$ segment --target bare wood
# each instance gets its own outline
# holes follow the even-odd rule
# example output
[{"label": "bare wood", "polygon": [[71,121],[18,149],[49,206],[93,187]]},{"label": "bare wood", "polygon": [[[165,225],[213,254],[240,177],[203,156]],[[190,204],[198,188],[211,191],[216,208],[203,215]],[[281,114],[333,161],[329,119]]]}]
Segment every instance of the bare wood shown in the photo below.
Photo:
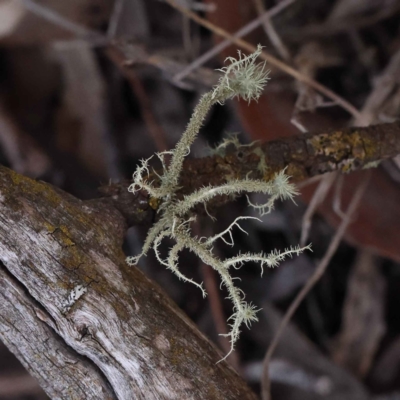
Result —
[{"label": "bare wood", "polygon": [[78,354],[63,341],[43,320],[50,318],[45,310],[28,294],[23,286],[4,267],[0,266],[0,336],[2,341],[18,358],[23,364],[25,368],[35,375],[41,386],[51,398],[66,399],[116,399],[112,389],[108,387],[102,374],[93,363]]},{"label": "bare wood", "polygon": [[[226,363],[215,364],[221,357],[213,346],[163,292],[137,269],[126,266],[121,246],[126,222],[116,209],[99,201],[83,202],[44,183],[34,181],[0,166],[0,260],[4,266],[0,271],[2,304],[0,308],[0,336],[34,376],[38,377],[50,397],[61,399],[81,399],[80,390],[85,392],[85,398],[108,399],[255,399],[255,395]],[[104,390],[101,395],[94,394],[93,387]],[[79,379],[81,372],[87,379]]]}]

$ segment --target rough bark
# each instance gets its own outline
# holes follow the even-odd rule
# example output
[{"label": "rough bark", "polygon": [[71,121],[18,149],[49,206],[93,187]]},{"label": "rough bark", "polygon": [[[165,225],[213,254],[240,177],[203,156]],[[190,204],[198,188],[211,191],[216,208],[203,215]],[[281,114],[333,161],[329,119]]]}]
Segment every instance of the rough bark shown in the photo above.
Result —
[{"label": "rough bark", "polygon": [[127,267],[121,247],[126,221],[115,208],[100,201],[83,202],[47,184],[27,178],[0,166],[0,260],[2,264],[0,271],[1,301],[0,310],[0,338],[39,381],[48,394],[56,399],[256,399],[255,395],[225,362],[215,364],[222,356],[166,295],[137,269]]},{"label": "rough bark", "polygon": [[[278,172],[286,168],[286,173],[291,176],[293,182],[299,182],[317,175],[338,170],[345,173],[369,167],[374,163],[400,154],[400,122],[391,123],[357,128],[351,128],[314,134],[305,134],[260,144],[256,142],[253,146],[230,146],[227,151],[218,155],[197,159],[187,159],[182,170],[180,183],[182,195],[187,194],[203,186],[220,184],[232,179],[243,179],[248,176],[252,178],[269,180]],[[149,204],[145,194],[136,194],[134,198],[127,190],[130,182],[127,181],[104,187],[100,189],[106,200],[113,204],[125,217],[130,225],[145,223],[153,218],[154,210]],[[220,205],[230,199],[218,197],[213,201],[213,205]],[[149,180],[157,180],[157,176],[153,175]]]},{"label": "rough bark", "polygon": [[0,268],[0,335],[1,339],[31,373],[37,377],[41,386],[51,398],[69,399],[116,399],[115,395],[99,369],[87,359],[77,353],[65,343],[63,339],[58,336],[45,321],[50,317],[43,308],[9,272],[2,264]]}]

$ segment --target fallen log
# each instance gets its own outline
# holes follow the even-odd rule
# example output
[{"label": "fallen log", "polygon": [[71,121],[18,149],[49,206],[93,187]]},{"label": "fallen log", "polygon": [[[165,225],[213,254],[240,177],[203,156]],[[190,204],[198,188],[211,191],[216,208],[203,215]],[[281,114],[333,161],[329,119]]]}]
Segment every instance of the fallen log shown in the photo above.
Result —
[{"label": "fallen log", "polygon": [[121,247],[126,225],[124,217],[111,204],[101,200],[82,201],[47,184],[29,179],[4,167],[0,167],[0,338],[14,353],[31,374],[35,376],[50,398],[58,399],[257,399],[244,382],[225,362],[217,363],[222,356],[156,284],[152,282],[137,269],[128,267]]}]

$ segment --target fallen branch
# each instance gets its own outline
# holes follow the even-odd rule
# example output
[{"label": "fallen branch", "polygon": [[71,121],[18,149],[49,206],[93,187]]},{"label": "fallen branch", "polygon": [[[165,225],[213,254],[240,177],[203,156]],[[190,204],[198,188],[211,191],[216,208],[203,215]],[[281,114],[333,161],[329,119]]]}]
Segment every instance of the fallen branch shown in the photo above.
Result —
[{"label": "fallen branch", "polygon": [[166,398],[187,399],[256,399],[255,395],[226,363],[215,364],[221,357],[213,346],[163,292],[137,269],[128,267],[121,246],[126,227],[124,219],[114,207],[95,200],[83,202],[47,184],[29,179],[0,166],[0,287],[0,338],[17,356],[32,375],[36,376],[48,395],[53,398],[118,399],[162,399]]},{"label": "fallen branch", "polygon": [[[286,168],[286,173],[291,176],[294,182],[299,182],[318,175],[334,171],[348,172],[369,167],[375,163],[400,154],[400,122],[357,128],[351,128],[315,134],[306,134],[260,144],[256,143],[251,146],[230,145],[224,152],[210,157],[195,159],[190,159],[185,161],[180,183],[182,194],[188,194],[201,187],[210,184],[214,185],[221,184],[232,179],[242,179],[248,176],[252,178],[269,180],[278,172]],[[146,194],[138,194],[134,196],[126,191],[131,181],[127,181],[99,188],[101,192],[105,197],[104,201],[110,202],[124,215],[130,226],[145,223],[151,220],[158,205],[150,202]],[[212,205],[220,205],[230,199],[218,197]]]}]

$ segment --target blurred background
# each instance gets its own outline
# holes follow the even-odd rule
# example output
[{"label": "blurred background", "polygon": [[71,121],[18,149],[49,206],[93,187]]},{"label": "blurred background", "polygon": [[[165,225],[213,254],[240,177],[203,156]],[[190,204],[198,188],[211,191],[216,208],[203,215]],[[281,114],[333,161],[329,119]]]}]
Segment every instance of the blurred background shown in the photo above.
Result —
[{"label": "blurred background", "polygon": [[[246,26],[244,41],[261,45],[270,58],[271,80],[258,104],[234,101],[213,108],[189,157],[204,157],[225,138],[236,133],[242,143],[273,140],[294,135],[398,120],[400,113],[400,3],[396,0],[206,0],[202,1],[187,0],[0,0],[0,163],[20,173],[50,183],[83,200],[99,197],[98,187],[130,178],[140,159],[175,146],[200,96],[216,83],[224,58],[237,55],[233,37],[224,42],[215,32],[218,27],[233,35]],[[260,393],[264,356],[285,311],[323,259],[359,183],[369,174],[369,184],[346,232],[330,261],[326,272],[302,302],[282,337],[269,366],[274,400],[355,399],[400,400],[400,160],[383,161],[377,169],[344,175],[332,174],[298,184],[301,194],[294,203],[281,203],[260,221],[247,220],[242,226],[249,234],[234,231],[235,248],[220,243],[214,250],[226,258],[241,252],[267,252],[311,241],[313,251],[283,262],[281,266],[260,276],[259,266],[249,264],[235,272],[248,300],[260,307],[259,322],[243,331],[236,351],[228,360],[256,392]],[[204,282],[209,295],[205,300],[193,285],[183,283],[155,261],[153,254],[141,260],[140,268],[166,291],[209,338],[226,354],[229,344],[217,334],[226,332],[226,319],[233,311],[220,288],[217,274],[185,251],[179,260],[182,272]],[[0,343],[0,400],[36,400],[48,398],[10,352]],[[251,215],[244,197],[212,212],[218,221],[203,216],[193,229],[201,236],[222,231],[233,221],[232,216]],[[148,226],[139,226],[129,229],[124,246],[127,255],[139,254]],[[304,83],[304,78],[324,85],[321,92]],[[202,19],[194,23],[191,12]]]}]

